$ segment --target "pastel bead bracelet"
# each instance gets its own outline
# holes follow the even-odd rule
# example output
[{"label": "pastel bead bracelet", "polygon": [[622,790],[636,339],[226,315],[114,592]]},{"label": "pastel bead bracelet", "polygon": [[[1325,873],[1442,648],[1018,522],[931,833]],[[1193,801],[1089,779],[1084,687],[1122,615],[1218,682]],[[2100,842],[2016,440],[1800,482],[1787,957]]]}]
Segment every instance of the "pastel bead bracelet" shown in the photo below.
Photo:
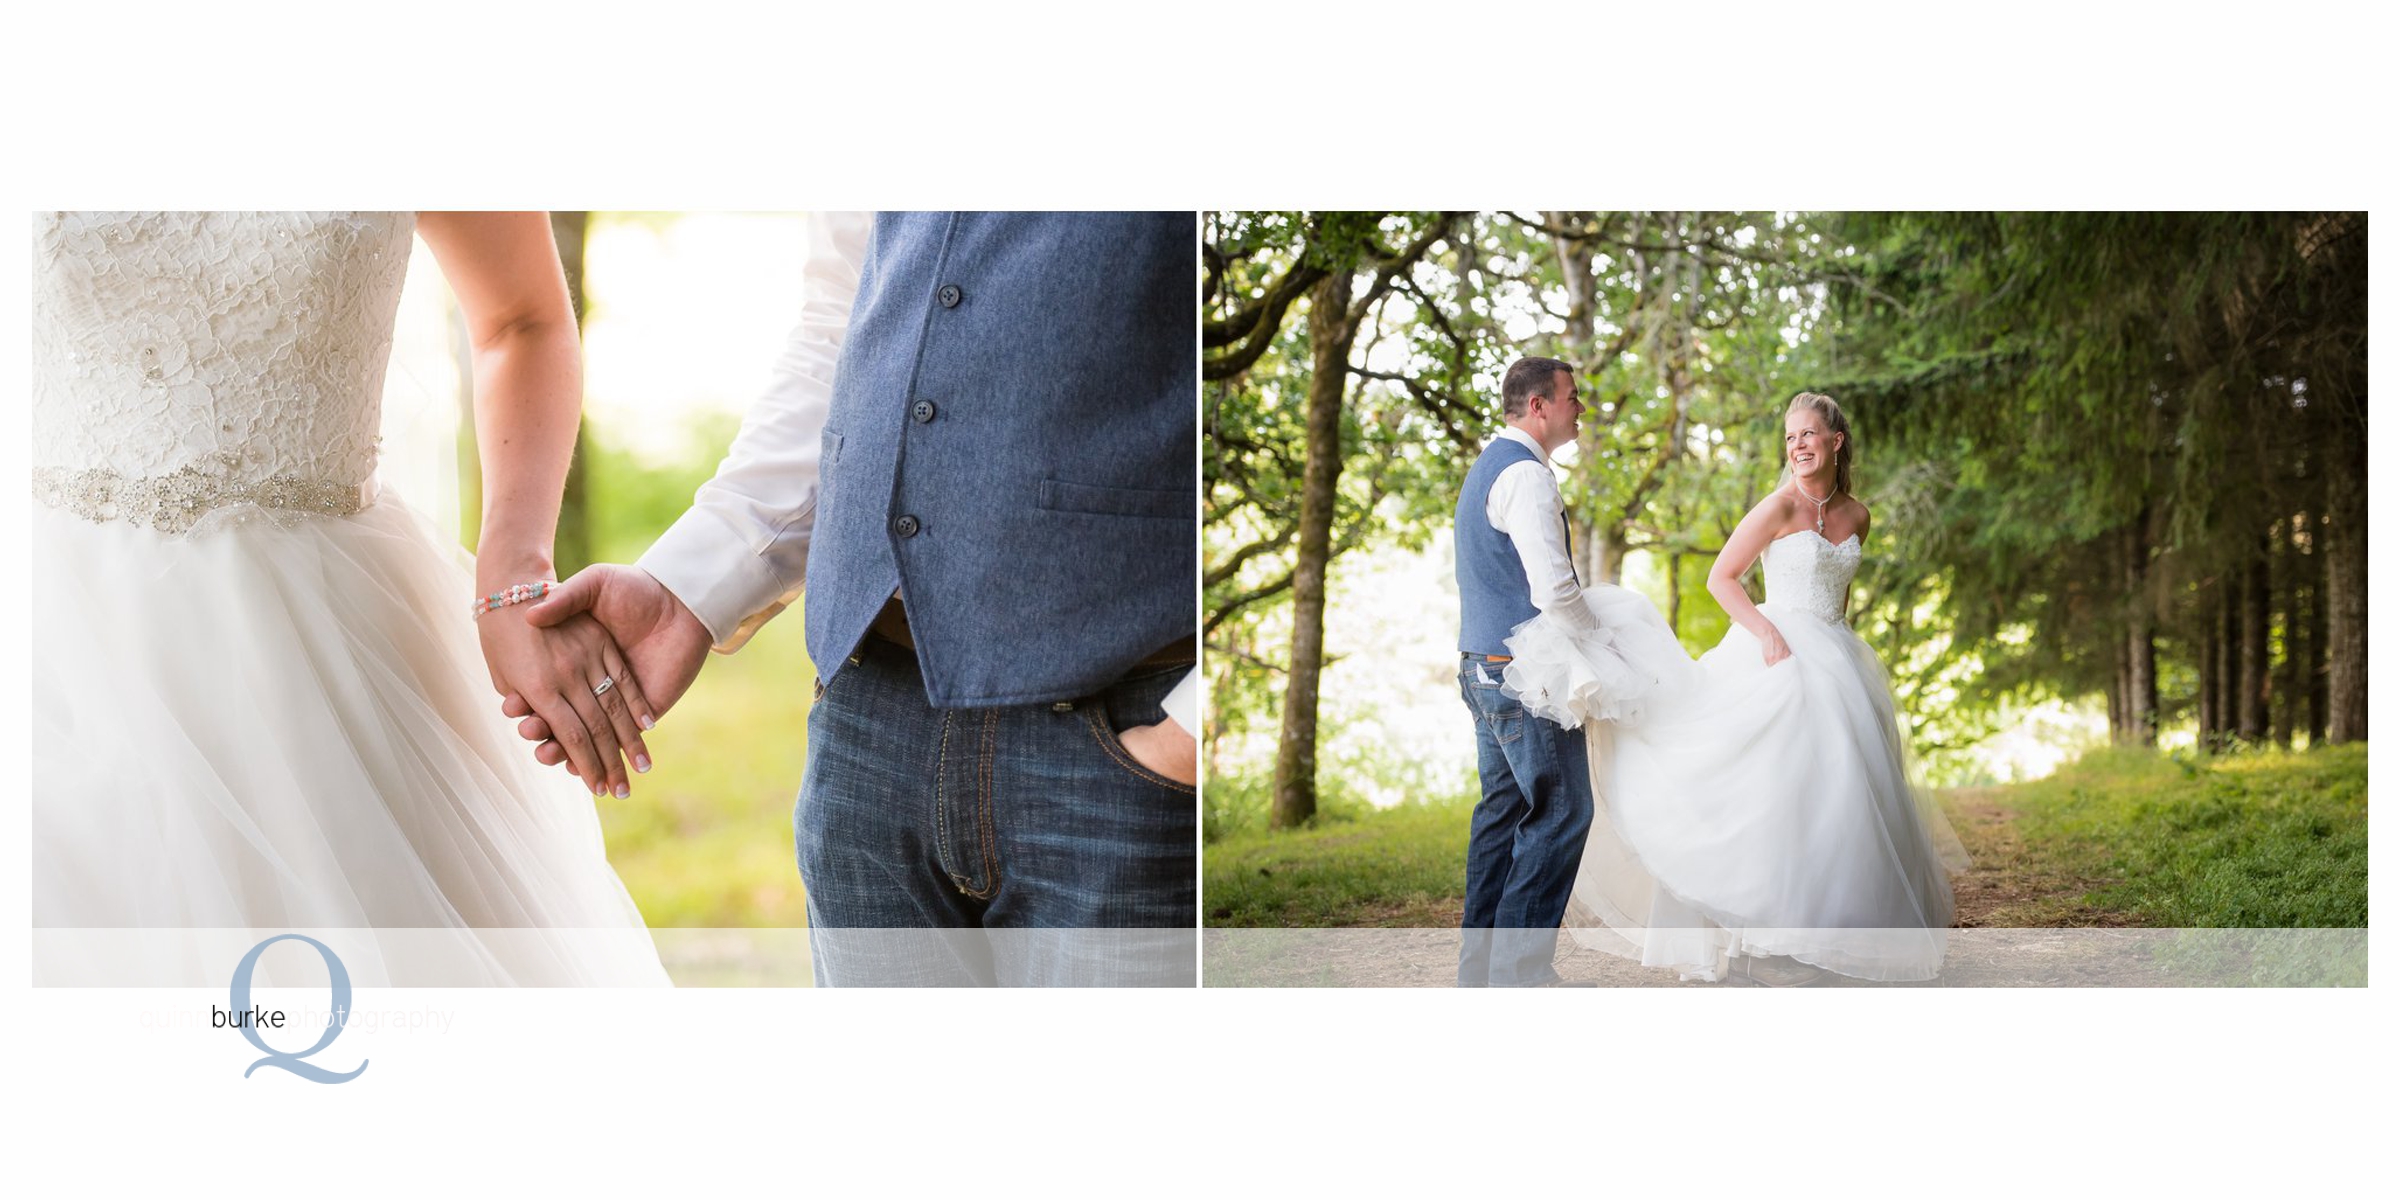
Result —
[{"label": "pastel bead bracelet", "polygon": [[478,619],[482,616],[506,607],[541,600],[554,585],[549,580],[515,584],[504,590],[476,600],[471,604],[471,617]]}]

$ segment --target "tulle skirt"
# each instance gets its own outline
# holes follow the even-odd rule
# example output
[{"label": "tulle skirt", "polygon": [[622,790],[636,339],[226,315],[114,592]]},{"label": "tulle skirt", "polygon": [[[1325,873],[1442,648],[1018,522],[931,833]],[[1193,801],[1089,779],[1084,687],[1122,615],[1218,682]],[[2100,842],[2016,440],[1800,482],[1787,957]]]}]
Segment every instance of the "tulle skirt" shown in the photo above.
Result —
[{"label": "tulle skirt", "polygon": [[38,507],[33,511],[33,889],[37,982],[224,983],[235,965],[224,948],[250,933],[341,929],[354,982],[406,985],[629,985],[667,982],[639,913],[606,861],[593,798],[569,775],[537,764],[501,713],[466,608],[476,591],[462,554],[444,550],[424,521],[388,495],[350,518],[247,519],[180,538]]},{"label": "tulle skirt", "polygon": [[1947,872],[1964,866],[1963,850],[1912,774],[1882,664],[1847,625],[1771,602],[1760,606],[1790,647],[1791,657],[1768,668],[1758,639],[1737,625],[1697,663],[1688,658],[1646,597],[1603,585],[1585,591],[1602,634],[1573,637],[1545,617],[1518,627],[1504,679],[1531,711],[1587,733],[1596,813],[1577,879],[1570,921],[1578,941],[1698,978],[1720,979],[1735,957],[1781,955],[1858,978],[1921,981],[1939,973],[1954,907]]}]

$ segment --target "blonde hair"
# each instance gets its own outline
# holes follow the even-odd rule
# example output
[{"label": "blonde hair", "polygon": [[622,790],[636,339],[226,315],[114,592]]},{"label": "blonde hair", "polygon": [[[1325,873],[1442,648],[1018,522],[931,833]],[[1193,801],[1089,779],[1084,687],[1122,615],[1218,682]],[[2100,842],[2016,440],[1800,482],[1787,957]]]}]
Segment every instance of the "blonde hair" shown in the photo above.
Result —
[{"label": "blonde hair", "polygon": [[1787,408],[1786,417],[1806,409],[1818,416],[1828,432],[1841,435],[1841,444],[1835,456],[1835,490],[1837,494],[1847,493],[1850,489],[1854,442],[1847,419],[1840,406],[1832,397],[1821,393],[1803,392],[1794,397]]}]

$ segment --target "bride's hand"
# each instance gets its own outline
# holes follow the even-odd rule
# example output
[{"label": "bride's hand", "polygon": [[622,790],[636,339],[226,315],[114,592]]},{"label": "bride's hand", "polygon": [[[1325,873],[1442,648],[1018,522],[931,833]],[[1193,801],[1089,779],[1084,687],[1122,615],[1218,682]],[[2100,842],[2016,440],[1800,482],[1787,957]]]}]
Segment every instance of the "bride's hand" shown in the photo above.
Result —
[{"label": "bride's hand", "polygon": [[1791,651],[1777,628],[1770,621],[1760,639],[1765,665],[1770,667],[1791,656]]},{"label": "bride's hand", "polygon": [[[594,564],[554,588],[548,597],[525,608],[525,620],[541,626],[594,619],[614,638],[641,681],[643,729],[651,728],[657,716],[673,706],[691,685],[709,653],[713,639],[707,628],[676,596],[647,571],[635,566]],[[552,766],[568,759],[545,720],[519,697],[511,696],[504,701],[503,712],[521,719],[518,732],[535,745],[536,760]]]},{"label": "bride's hand", "polygon": [[485,615],[478,622],[482,646],[496,691],[518,698],[543,719],[566,754],[570,769],[596,794],[630,795],[625,759],[630,756],[635,771],[648,771],[650,762],[640,730],[656,717],[612,636],[596,621],[582,614],[546,628],[527,622],[523,607],[508,607]]}]

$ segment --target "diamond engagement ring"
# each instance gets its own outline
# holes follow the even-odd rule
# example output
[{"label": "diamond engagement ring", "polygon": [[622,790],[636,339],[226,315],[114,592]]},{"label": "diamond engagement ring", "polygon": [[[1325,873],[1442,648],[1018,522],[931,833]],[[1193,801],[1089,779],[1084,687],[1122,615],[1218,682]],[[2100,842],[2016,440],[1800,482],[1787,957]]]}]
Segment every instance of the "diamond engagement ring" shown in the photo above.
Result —
[{"label": "diamond engagement ring", "polygon": [[592,694],[596,697],[602,696],[609,692],[615,685],[614,677],[604,676],[598,685],[592,688]]}]

